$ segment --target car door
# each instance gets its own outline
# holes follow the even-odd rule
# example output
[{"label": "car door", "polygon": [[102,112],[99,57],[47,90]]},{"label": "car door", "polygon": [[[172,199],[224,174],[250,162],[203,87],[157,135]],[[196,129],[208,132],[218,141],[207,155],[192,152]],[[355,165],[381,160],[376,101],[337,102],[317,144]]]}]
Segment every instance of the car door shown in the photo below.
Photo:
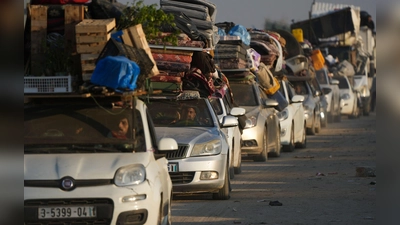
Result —
[{"label": "car door", "polygon": [[268,98],[267,96],[260,87],[258,87],[258,91],[260,100],[262,103],[262,110],[266,112],[267,129],[268,135],[267,133],[269,147],[274,148],[275,145],[277,141],[277,137],[276,133],[278,132],[280,135],[279,124],[278,126],[279,120],[276,115],[277,111],[275,108],[271,107],[266,107],[265,102]]},{"label": "car door", "polygon": [[291,100],[295,94],[293,91],[294,90],[290,88],[288,82],[283,82],[284,89],[286,90],[287,97],[293,112],[294,131],[295,135],[296,138],[300,136],[297,135],[302,135],[304,124],[304,112],[302,109],[303,105],[302,102],[292,102]]}]

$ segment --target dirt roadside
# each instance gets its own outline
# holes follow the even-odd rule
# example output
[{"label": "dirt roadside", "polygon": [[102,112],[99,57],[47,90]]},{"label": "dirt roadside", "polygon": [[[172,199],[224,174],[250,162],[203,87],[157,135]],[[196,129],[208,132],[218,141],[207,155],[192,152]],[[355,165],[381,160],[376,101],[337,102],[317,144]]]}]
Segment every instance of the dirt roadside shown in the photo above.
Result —
[{"label": "dirt roadside", "polygon": [[[242,164],[242,174],[236,175],[232,183],[231,199],[224,201],[218,201],[212,200],[210,195],[184,196],[175,196],[172,205],[172,224],[237,224],[250,225],[254,224],[293,225],[360,224],[364,225],[377,224],[376,217],[376,177],[363,177],[357,176],[356,167],[363,167],[376,168],[376,114],[371,112],[370,116],[353,119],[342,118],[342,122],[330,124],[315,136],[307,136],[307,147],[287,153],[282,153],[279,158],[270,158],[266,163],[261,163],[244,160]],[[269,206],[270,201],[279,201],[283,206]]]}]

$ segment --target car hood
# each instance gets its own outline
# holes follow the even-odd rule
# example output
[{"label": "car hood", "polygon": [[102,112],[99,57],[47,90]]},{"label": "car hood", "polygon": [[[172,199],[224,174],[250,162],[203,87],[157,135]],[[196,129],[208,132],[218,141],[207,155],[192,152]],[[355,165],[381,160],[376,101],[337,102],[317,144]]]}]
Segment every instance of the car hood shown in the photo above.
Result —
[{"label": "car hood", "polygon": [[177,142],[179,144],[193,144],[199,141],[201,142],[214,139],[220,138],[223,134],[218,128],[214,127],[156,127],[157,138],[158,140],[164,137],[174,138]]},{"label": "car hood", "polygon": [[246,112],[246,116],[249,117],[254,115],[255,116],[259,113],[260,109],[259,106],[239,106],[243,108],[244,108]]},{"label": "car hood", "polygon": [[24,155],[24,180],[56,180],[66,176],[69,176],[75,179],[112,179],[114,176],[116,171],[121,167],[134,164],[141,164],[146,167],[149,163],[153,153],[149,152],[143,152],[139,153],[113,153],[79,154],[34,154]]}]

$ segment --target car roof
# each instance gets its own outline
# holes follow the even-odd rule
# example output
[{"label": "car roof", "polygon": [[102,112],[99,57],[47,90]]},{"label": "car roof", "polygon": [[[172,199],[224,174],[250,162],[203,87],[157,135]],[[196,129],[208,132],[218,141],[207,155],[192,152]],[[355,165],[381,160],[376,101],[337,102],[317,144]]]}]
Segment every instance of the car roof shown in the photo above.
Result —
[{"label": "car roof", "polygon": [[287,79],[290,81],[308,81],[312,80],[312,78],[308,76],[306,77],[294,76],[290,75],[286,75]]}]

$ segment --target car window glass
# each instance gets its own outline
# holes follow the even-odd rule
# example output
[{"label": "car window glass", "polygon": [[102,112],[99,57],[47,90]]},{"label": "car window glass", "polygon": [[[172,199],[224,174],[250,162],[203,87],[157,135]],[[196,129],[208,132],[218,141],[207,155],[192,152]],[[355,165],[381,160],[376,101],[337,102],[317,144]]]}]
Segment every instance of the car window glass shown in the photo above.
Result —
[{"label": "car window glass", "polygon": [[151,117],[156,127],[175,126],[211,127],[215,125],[212,120],[211,113],[214,113],[213,110],[210,110],[204,99],[194,99],[192,100],[181,100],[177,101],[165,100],[154,100],[147,103]]},{"label": "car window glass", "polygon": [[[230,113],[231,109],[230,103],[228,101],[226,97],[225,97],[222,99],[225,106],[228,114]],[[225,96],[227,96],[226,94]]]},{"label": "car window glass", "polygon": [[319,83],[322,84],[328,84],[327,76],[326,71],[327,70],[322,69],[321,70],[317,70],[316,73],[316,78],[317,78]]},{"label": "car window glass", "polygon": [[339,89],[348,89],[349,87],[349,86],[346,79],[344,78],[338,78],[339,82]]},{"label": "car window glass", "polygon": [[214,110],[217,115],[221,115],[223,114],[223,110],[221,105],[219,99],[210,99],[210,102]]},{"label": "car window glass", "polygon": [[246,84],[240,84],[232,83],[230,84],[233,95],[233,99],[234,98],[236,103],[240,106],[257,106],[257,97],[255,94],[255,92],[252,85]]},{"label": "car window glass", "polygon": [[296,93],[296,95],[308,95],[309,92],[307,86],[305,85],[307,85],[305,81],[293,81],[291,82],[293,86],[294,93]]}]

